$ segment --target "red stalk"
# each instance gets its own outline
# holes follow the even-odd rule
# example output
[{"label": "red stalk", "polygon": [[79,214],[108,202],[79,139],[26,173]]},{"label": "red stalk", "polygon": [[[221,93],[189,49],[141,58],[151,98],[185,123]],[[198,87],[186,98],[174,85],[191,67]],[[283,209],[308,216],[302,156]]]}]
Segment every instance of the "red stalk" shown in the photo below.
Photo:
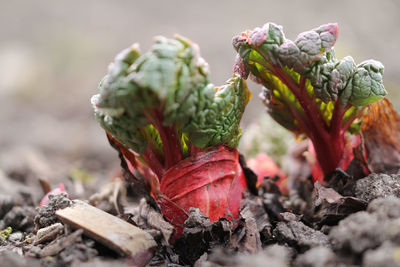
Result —
[{"label": "red stalk", "polygon": [[164,175],[165,171],[164,167],[163,166],[160,161],[159,161],[157,156],[151,148],[151,146],[147,146],[146,150],[141,156],[143,159],[148,165],[151,170],[156,174],[159,179]]},{"label": "red stalk", "polygon": [[306,78],[302,77],[301,76],[299,84],[291,77],[284,72],[282,68],[276,67],[259,52],[259,53],[263,58],[272,68],[257,61],[256,63],[261,64],[284,83],[294,95],[299,102],[305,116],[301,116],[288,104],[289,110],[299,125],[299,128],[309,137],[313,144],[316,152],[317,159],[325,175],[333,171],[337,168],[344,155],[345,143],[345,133],[352,123],[355,118],[350,118],[343,126],[342,124],[343,116],[350,107],[342,108],[339,101],[336,101],[330,125],[327,125],[320,110],[316,105],[314,99],[309,95],[305,89]]},{"label": "red stalk", "polygon": [[153,123],[154,126],[158,131],[163,144],[164,154],[164,169],[167,170],[171,167],[177,163],[182,160],[182,155],[181,146],[173,125],[168,126],[164,126],[162,123],[164,119],[160,111],[154,109],[152,113]]}]

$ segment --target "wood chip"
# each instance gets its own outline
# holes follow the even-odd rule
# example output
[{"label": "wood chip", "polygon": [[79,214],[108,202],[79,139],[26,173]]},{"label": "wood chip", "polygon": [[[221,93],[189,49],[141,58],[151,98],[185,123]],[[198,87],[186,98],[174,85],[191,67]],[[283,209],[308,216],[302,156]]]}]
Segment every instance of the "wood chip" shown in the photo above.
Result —
[{"label": "wood chip", "polygon": [[86,235],[109,247],[122,255],[133,257],[144,252],[153,250],[157,245],[152,236],[143,230],[121,219],[92,206],[82,201],[74,200],[72,206],[61,210],[57,210],[56,215],[59,219],[75,228],[79,228],[83,229]]}]

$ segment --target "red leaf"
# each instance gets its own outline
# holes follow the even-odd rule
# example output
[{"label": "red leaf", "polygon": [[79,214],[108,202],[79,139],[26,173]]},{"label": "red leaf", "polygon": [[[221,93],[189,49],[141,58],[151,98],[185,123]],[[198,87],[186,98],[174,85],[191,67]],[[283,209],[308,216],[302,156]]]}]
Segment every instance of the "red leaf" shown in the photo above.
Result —
[{"label": "red leaf", "polygon": [[181,233],[190,207],[198,208],[202,213],[210,218],[210,221],[215,221],[224,217],[234,222],[239,216],[240,203],[246,186],[245,178],[238,160],[238,153],[236,149],[230,149],[224,146],[219,146],[200,152],[181,161],[166,172],[162,179],[160,186],[161,193],[156,201],[160,204],[163,215],[168,221],[176,227],[178,237]]},{"label": "red leaf", "polygon": [[265,177],[269,177],[271,179],[278,177],[278,179],[275,183],[280,189],[283,195],[288,193],[287,180],[287,176],[275,163],[267,154],[263,153],[259,153],[256,157],[251,159],[247,161],[247,166],[254,171],[257,175],[257,183],[256,187],[258,188],[263,182]]}]

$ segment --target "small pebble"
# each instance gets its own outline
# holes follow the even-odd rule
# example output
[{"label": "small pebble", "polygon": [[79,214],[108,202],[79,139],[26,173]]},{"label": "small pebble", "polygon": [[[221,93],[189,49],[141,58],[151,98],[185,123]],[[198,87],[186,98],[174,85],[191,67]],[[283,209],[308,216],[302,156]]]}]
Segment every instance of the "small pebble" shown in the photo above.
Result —
[{"label": "small pebble", "polygon": [[17,242],[22,241],[22,240],[24,237],[23,233],[21,232],[14,232],[16,233],[12,233],[8,238],[9,241],[13,242]]},{"label": "small pebble", "polygon": [[41,244],[41,243],[53,240],[60,234],[63,232],[64,228],[64,226],[60,223],[56,223],[54,224],[53,224],[44,228],[41,228],[37,233],[34,243],[34,245]]}]

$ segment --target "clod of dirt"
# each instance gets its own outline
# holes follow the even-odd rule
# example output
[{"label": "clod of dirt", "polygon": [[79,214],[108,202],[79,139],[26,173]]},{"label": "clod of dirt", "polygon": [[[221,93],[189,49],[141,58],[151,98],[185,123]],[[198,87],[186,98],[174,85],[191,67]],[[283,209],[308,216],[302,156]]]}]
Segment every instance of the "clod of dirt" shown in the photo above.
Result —
[{"label": "clod of dirt", "polygon": [[351,215],[344,220],[340,221],[339,225],[331,230],[329,235],[331,239],[334,248],[341,251],[346,252],[350,251],[357,254],[361,254],[364,250],[375,248],[383,242],[383,236],[382,234],[385,230],[383,225],[375,214],[371,214],[363,211]]},{"label": "clod of dirt", "polygon": [[373,173],[366,177],[357,181],[356,180],[355,193],[356,197],[360,198],[368,202],[369,202],[377,198],[382,198],[387,197],[391,195],[398,197],[400,197],[400,175],[398,174],[386,175],[388,174],[377,174]]},{"label": "clod of dirt", "polygon": [[321,232],[313,229],[307,226],[303,223],[299,221],[291,221],[287,222],[279,222],[273,232],[277,239],[281,243],[286,243],[290,246],[295,247],[299,252],[303,252],[313,247],[320,246],[329,246],[329,242],[327,236]]},{"label": "clod of dirt", "polygon": [[385,242],[378,248],[374,250],[368,250],[363,256],[363,266],[366,267],[374,267],[379,266],[392,267],[396,267],[400,266],[400,253],[399,246],[390,242]]},{"label": "clod of dirt", "polygon": [[388,219],[395,219],[400,218],[400,198],[399,198],[392,196],[388,196],[390,197],[377,199],[371,202],[368,207],[367,210],[369,213],[373,213],[377,215],[379,219],[383,220]]},{"label": "clod of dirt", "polygon": [[66,194],[64,193],[59,193],[61,194],[49,195],[49,200],[48,204],[43,206],[38,209],[38,212],[34,219],[35,224],[35,228],[38,229],[49,226],[59,221],[55,215],[55,213],[58,209],[62,209],[71,206],[72,202],[72,201],[68,199]]},{"label": "clod of dirt", "polygon": [[25,206],[21,207],[19,206],[15,206],[4,216],[2,221],[0,221],[0,229],[4,229],[6,227],[10,227],[15,231],[19,231],[30,232],[33,230],[34,222],[34,218],[36,213],[34,208],[29,206]]},{"label": "clod of dirt", "polygon": [[245,266],[262,267],[267,266],[266,263],[268,263],[268,266],[280,267],[284,267],[288,266],[291,256],[291,251],[287,248],[283,246],[277,245],[272,245],[267,247],[263,250],[256,254],[252,255],[239,255],[237,258],[237,262],[236,266]]},{"label": "clod of dirt", "polygon": [[332,250],[326,247],[320,246],[311,249],[306,252],[305,253],[298,256],[295,262],[295,266],[300,267],[337,267],[338,265],[337,257],[333,252]]},{"label": "clod of dirt", "polygon": [[385,241],[391,241],[400,244],[400,212],[398,211],[400,206],[400,200],[392,196],[385,199],[377,199],[372,201],[369,205],[367,209],[368,212],[359,212],[351,215],[340,222],[338,226],[333,228],[330,233],[330,237],[333,244],[334,248],[343,252],[351,252],[355,254],[360,254],[368,249],[374,249],[381,245]]},{"label": "clod of dirt", "polygon": [[291,257],[293,253],[289,248],[275,244],[268,246],[264,249],[255,254],[251,254],[235,253],[231,250],[223,249],[220,248],[215,250],[212,254],[209,255],[207,259],[200,262],[196,262],[196,266],[207,267],[230,266],[248,266],[261,267],[265,266],[284,267],[289,266],[289,262]]}]

